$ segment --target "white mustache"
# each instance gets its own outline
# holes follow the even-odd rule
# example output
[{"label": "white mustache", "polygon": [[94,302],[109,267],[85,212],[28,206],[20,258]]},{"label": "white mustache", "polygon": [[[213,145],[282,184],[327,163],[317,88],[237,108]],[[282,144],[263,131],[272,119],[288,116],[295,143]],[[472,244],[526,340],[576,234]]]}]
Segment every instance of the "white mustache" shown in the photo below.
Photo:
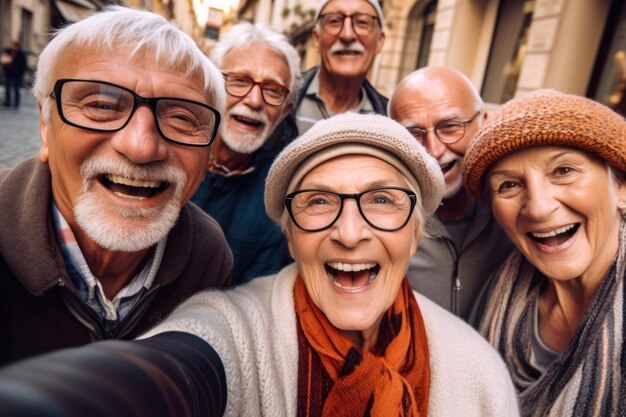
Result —
[{"label": "white mustache", "polygon": [[136,165],[120,159],[114,159],[99,157],[91,157],[83,162],[80,169],[81,175],[86,182],[85,186],[88,187],[88,181],[97,176],[107,174],[111,174],[129,178],[153,181],[164,182],[175,185],[178,189],[186,182],[186,173],[180,169],[174,167],[162,161],[157,161],[140,165]]},{"label": "white mustache", "polygon": [[343,43],[339,40],[338,40],[331,46],[330,51],[331,53],[344,52],[352,52],[363,53],[365,52],[365,48],[360,42],[356,40],[351,43],[347,45]]},{"label": "white mustache", "polygon": [[238,103],[227,112],[230,117],[237,116],[248,118],[264,124],[268,124],[269,120],[267,115],[264,111],[260,110],[253,110],[248,107],[242,103]]},{"label": "white mustache", "polygon": [[439,157],[438,162],[440,166],[446,165],[456,160],[460,162],[462,161],[462,156],[459,155],[448,149],[444,154]]}]

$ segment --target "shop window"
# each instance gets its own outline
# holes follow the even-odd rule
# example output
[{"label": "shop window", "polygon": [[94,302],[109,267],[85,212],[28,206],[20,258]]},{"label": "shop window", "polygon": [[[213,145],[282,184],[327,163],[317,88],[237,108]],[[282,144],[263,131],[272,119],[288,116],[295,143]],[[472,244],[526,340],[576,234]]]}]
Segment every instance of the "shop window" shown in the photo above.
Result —
[{"label": "shop window", "polygon": [[404,42],[401,67],[399,75],[401,78],[416,69],[427,65],[429,56],[436,15],[437,1],[432,1],[426,4],[418,0],[409,13],[406,30],[404,38]]},{"label": "shop window", "polygon": [[415,68],[418,69],[428,65],[428,59],[433,35],[436,16],[437,0],[429,4],[425,9],[422,16],[423,23],[416,65]]},{"label": "shop window", "polygon": [[624,83],[618,83],[617,74],[625,70],[626,62],[626,4],[621,0],[614,0],[609,11],[602,40],[597,55],[596,60],[587,92],[587,96],[599,102],[615,108],[622,114],[626,114],[626,93]]},{"label": "shop window", "polygon": [[481,94],[484,100],[491,103],[503,103],[514,97],[520,72],[525,56],[528,34],[535,2],[534,0],[501,0],[499,5],[497,18],[492,40],[485,77]]}]

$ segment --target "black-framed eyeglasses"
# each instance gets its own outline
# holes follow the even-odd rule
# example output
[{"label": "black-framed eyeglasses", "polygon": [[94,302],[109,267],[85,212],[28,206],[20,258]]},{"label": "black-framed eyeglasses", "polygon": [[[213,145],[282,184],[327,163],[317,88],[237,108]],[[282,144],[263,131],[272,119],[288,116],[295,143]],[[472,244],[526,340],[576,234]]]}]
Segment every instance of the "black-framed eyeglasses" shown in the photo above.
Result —
[{"label": "black-framed eyeglasses", "polygon": [[323,31],[329,35],[335,36],[341,32],[346,18],[350,18],[352,28],[355,33],[360,36],[365,36],[370,34],[374,28],[377,21],[378,21],[378,17],[363,13],[357,13],[350,15],[346,15],[342,13],[337,13],[333,12],[331,13],[327,13],[320,15],[319,20]]},{"label": "black-framed eyeglasses", "polygon": [[459,141],[464,137],[468,124],[472,123],[481,112],[479,109],[472,117],[466,120],[461,120],[453,119],[441,121],[433,128],[426,129],[418,127],[407,127],[408,131],[423,145],[426,143],[427,135],[429,131],[434,131],[436,137],[444,144],[453,144]]},{"label": "black-framed eyeglasses", "polygon": [[91,131],[102,132],[116,132],[127,126],[138,106],[144,104],[149,106],[152,110],[158,132],[166,141],[189,146],[207,146],[211,144],[217,132],[221,118],[217,110],[203,103],[181,98],[167,97],[146,98],[125,87],[103,81],[80,79],[60,79],[55,82],[53,93],[49,96],[56,100],[58,112],[63,122],[69,125]]},{"label": "black-framed eyeglasses", "polygon": [[343,194],[328,190],[318,189],[305,189],[292,192],[285,197],[285,204],[292,220],[297,227],[304,231],[311,232],[317,232],[330,228],[338,219],[342,213],[344,200],[349,199],[355,199],[361,216],[371,227],[383,231],[396,231],[402,229],[408,222],[416,204],[417,197],[413,191],[399,187],[379,187],[370,189],[357,194]]},{"label": "black-framed eyeglasses", "polygon": [[225,87],[228,94],[237,97],[244,97],[251,91],[254,86],[259,85],[263,99],[268,105],[279,106],[283,104],[290,91],[288,88],[280,84],[272,82],[258,82],[245,75],[230,73],[224,73],[225,83]]}]

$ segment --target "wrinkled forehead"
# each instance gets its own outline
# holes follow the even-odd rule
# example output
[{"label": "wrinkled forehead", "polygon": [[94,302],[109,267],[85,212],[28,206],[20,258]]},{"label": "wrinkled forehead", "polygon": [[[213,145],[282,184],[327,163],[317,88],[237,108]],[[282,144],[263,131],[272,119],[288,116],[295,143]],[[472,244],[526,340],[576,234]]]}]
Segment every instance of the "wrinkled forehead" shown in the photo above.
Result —
[{"label": "wrinkled forehead", "polygon": [[362,147],[354,147],[351,151],[342,154],[341,147],[326,153],[322,151],[319,155],[314,155],[302,164],[293,176],[293,180],[288,189],[288,193],[303,187],[303,184],[312,183],[317,187],[333,189],[338,186],[355,185],[354,180],[358,182],[359,189],[363,189],[381,186],[405,186],[418,194],[417,181],[408,168],[396,156],[378,149]]},{"label": "wrinkled forehead", "polygon": [[353,0],[349,1],[341,0],[330,0],[322,9],[319,14],[331,12],[355,13],[357,12],[370,14],[376,16],[378,16],[376,9],[366,0]]},{"label": "wrinkled forehead", "polygon": [[82,57],[93,54],[99,55],[101,62],[114,61],[122,61],[132,65],[137,65],[159,71],[178,72],[196,75],[203,73],[199,70],[196,70],[197,74],[190,70],[190,61],[193,57],[184,55],[177,58],[152,45],[140,45],[136,43],[122,42],[109,46],[94,42],[83,42],[79,43],[75,41],[68,44],[66,48],[60,53],[57,62],[71,62]]}]

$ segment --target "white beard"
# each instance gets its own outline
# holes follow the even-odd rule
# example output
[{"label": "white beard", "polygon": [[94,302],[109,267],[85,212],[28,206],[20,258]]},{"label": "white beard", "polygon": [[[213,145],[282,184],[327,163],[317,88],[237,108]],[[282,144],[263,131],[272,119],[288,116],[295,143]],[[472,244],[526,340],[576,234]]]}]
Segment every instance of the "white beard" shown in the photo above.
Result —
[{"label": "white beard", "polygon": [[[83,229],[90,239],[106,250],[124,252],[137,252],[151,247],[166,237],[177,221],[180,211],[181,196],[187,177],[183,170],[161,163],[154,163],[147,166],[138,166],[122,160],[114,161],[107,158],[94,158],[86,159],[80,167],[84,185],[74,208],[74,214],[77,224]],[[109,173],[126,177],[165,181],[176,188],[173,196],[164,205],[153,208],[124,208],[112,206],[110,202],[93,191],[96,176]]]},{"label": "white beard", "polygon": [[447,199],[457,194],[460,190],[463,185],[463,180],[462,175],[459,175],[452,184],[445,184],[445,188],[444,192],[443,199]]},{"label": "white beard", "polygon": [[451,197],[458,193],[463,185],[462,167],[462,163],[463,157],[448,149],[438,160],[439,166],[448,164],[455,160],[459,168],[459,172],[458,176],[454,179],[452,183],[446,183],[444,192],[443,199],[446,199]]},{"label": "white beard", "polygon": [[[230,109],[226,115],[225,122],[221,131],[221,135],[222,139],[227,146],[234,151],[241,154],[252,154],[262,146],[273,130],[274,126],[269,124],[269,120],[267,114],[263,111],[255,111],[250,109],[242,103],[239,103]],[[243,116],[264,123],[263,130],[259,133],[243,132],[239,132],[231,128],[230,121],[233,116]]]}]

